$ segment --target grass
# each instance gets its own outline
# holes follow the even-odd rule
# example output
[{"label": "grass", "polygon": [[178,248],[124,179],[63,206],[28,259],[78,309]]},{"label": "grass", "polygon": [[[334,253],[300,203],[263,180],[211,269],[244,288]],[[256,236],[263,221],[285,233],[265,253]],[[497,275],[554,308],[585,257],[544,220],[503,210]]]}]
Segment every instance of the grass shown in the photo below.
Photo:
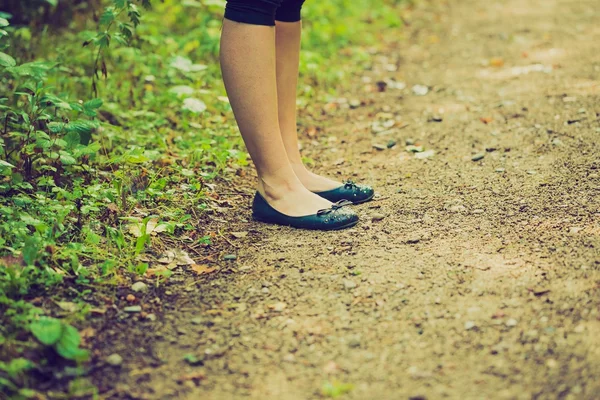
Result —
[{"label": "grass", "polygon": [[[8,93],[0,103],[0,121],[11,121],[2,129],[0,164],[0,390],[16,397],[31,397],[34,384],[28,372],[49,364],[45,351],[49,348],[80,366],[86,360],[78,332],[71,325],[83,327],[89,307],[85,300],[100,287],[124,285],[134,276],[153,273],[159,283],[170,275],[168,270],[154,270],[143,255],[156,253],[168,243],[178,243],[181,248],[192,245],[210,246],[213,237],[196,222],[204,215],[212,196],[211,183],[229,179],[248,165],[248,157],[240,139],[222,83],[217,61],[223,0],[153,2],[154,9],[141,12],[142,20],[128,46],[115,40],[98,56],[98,45],[80,46],[98,36],[98,26],[88,17],[60,30],[0,25],[9,34],[0,40],[0,50],[15,59],[15,68],[0,64],[0,93]],[[306,2],[299,105],[327,102],[370,62],[366,47],[382,44],[381,30],[401,26],[399,0],[374,3],[364,0],[335,0]],[[57,314],[68,315],[59,320],[50,317]],[[61,304],[70,311],[60,314]],[[114,21],[129,22],[121,16]],[[54,305],[41,300],[51,298]]]}]

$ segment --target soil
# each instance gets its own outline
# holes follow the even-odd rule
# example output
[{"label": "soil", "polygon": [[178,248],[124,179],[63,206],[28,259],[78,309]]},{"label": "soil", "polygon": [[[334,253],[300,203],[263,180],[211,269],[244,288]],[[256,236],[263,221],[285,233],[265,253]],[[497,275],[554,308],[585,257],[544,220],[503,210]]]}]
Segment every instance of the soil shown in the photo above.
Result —
[{"label": "soil", "polygon": [[[342,393],[344,399],[600,399],[600,176],[600,12],[595,1],[543,0],[466,0],[417,6],[404,29],[385,33],[387,38],[399,37],[386,51],[372,55],[373,64],[343,98],[302,113],[304,155],[316,161],[317,172],[376,186],[376,200],[357,207],[362,223],[349,230],[325,233],[301,231],[251,222],[248,206],[252,196],[252,176],[216,188],[221,204],[203,230],[223,233],[226,245],[216,259],[192,258],[216,270],[198,275],[185,266],[175,270],[168,283],[143,295],[144,308],[158,309],[155,320],[124,313],[99,331],[92,376],[103,398],[178,399],[310,399]],[[113,352],[124,357],[120,367],[104,363]],[[424,153],[408,152],[406,145],[423,146]]]}]

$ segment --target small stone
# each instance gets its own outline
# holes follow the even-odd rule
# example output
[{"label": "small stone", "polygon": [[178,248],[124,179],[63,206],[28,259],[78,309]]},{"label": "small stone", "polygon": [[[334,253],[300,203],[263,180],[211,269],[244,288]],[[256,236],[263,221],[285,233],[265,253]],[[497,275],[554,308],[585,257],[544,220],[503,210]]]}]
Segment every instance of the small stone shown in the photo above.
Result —
[{"label": "small stone", "polygon": [[153,321],[157,321],[155,320],[157,319],[155,314],[151,313],[147,315],[146,314],[146,319],[153,322]]},{"label": "small stone", "polygon": [[267,287],[263,287],[261,290],[262,293],[264,294],[268,294],[270,293],[270,289]]},{"label": "small stone", "polygon": [[278,302],[268,307],[271,308],[273,311],[278,312],[283,312],[286,308],[287,307],[286,303],[280,302]]},{"label": "small stone", "polygon": [[138,313],[142,311],[142,307],[139,305],[134,305],[136,306],[132,306],[124,307],[123,310],[124,312],[131,313]]},{"label": "small stone", "polygon": [[419,96],[423,96],[427,94],[429,92],[429,88],[427,86],[418,84],[412,87],[412,91],[415,95]]},{"label": "small stone", "polygon": [[131,286],[131,290],[132,290],[135,292],[146,292],[148,289],[148,285],[143,282],[136,282]]},{"label": "small stone", "polygon": [[106,358],[106,363],[113,366],[118,366],[122,365],[123,361],[123,358],[118,354],[115,353],[110,355]]},{"label": "small stone", "polygon": [[428,151],[419,152],[415,153],[415,158],[420,159],[425,159],[433,157],[435,155],[435,151],[433,150],[426,150]]},{"label": "small stone", "polygon": [[505,168],[497,168],[496,167],[495,172],[500,173],[501,173],[505,172]]},{"label": "small stone", "polygon": [[384,219],[385,218],[385,214],[379,213],[375,213],[371,215],[371,218],[373,222],[380,221]]},{"label": "small stone", "polygon": [[528,169],[527,174],[532,175],[538,174],[537,173],[537,171],[533,170],[529,170]]},{"label": "small stone", "polygon": [[517,325],[518,323],[519,322],[515,319],[508,319],[506,322],[506,326],[509,327],[513,327]]},{"label": "small stone", "polygon": [[126,297],[126,301],[132,303],[136,301],[136,297],[132,294],[128,294]]},{"label": "small stone", "polygon": [[357,348],[361,346],[361,342],[359,337],[354,337],[350,339],[348,343],[349,347],[353,348]]},{"label": "small stone", "polygon": [[456,205],[449,207],[448,210],[455,213],[464,212],[466,209],[467,208],[462,205]]},{"label": "small stone", "polygon": [[353,289],[357,287],[357,285],[354,281],[350,280],[344,280],[343,282],[344,288],[348,290]]},{"label": "small stone", "polygon": [[585,330],[585,326],[583,325],[579,325],[575,327],[574,330],[575,333],[583,333]]},{"label": "small stone", "polygon": [[437,305],[441,304],[441,298],[437,297],[435,300],[435,304],[439,304]]},{"label": "small stone", "polygon": [[476,326],[475,322],[471,321],[467,321],[465,324],[465,329],[467,330],[471,330],[476,327]]},{"label": "small stone", "polygon": [[201,325],[204,321],[202,317],[195,317],[190,320],[190,322],[194,325]]},{"label": "small stone", "polygon": [[416,236],[408,238],[406,242],[409,244],[415,244],[420,242],[421,241],[421,237],[419,236]]},{"label": "small stone", "polygon": [[553,139],[551,143],[555,146],[559,146],[563,145],[563,143],[560,139],[556,138],[554,139]]},{"label": "small stone", "polygon": [[405,143],[407,146],[411,146],[415,144],[415,140],[411,138],[407,138],[405,141]]},{"label": "small stone", "polygon": [[582,231],[584,229],[581,227],[570,227],[569,229],[569,233],[572,234],[576,234]]},{"label": "small stone", "polygon": [[373,144],[373,148],[379,151],[382,151],[387,149],[387,146],[380,144]]},{"label": "small stone", "polygon": [[237,255],[233,254],[228,254],[223,257],[224,260],[228,261],[232,261],[237,259]]},{"label": "small stone", "polygon": [[397,142],[394,140],[389,140],[386,146],[387,146],[388,149],[390,149],[394,147],[395,145],[396,147]]},{"label": "small stone", "polygon": [[471,212],[474,214],[481,214],[485,213],[485,210],[481,209],[475,209]]},{"label": "small stone", "polygon": [[438,115],[436,115],[432,116],[429,120],[429,122],[442,122],[443,120],[443,118],[442,117]]},{"label": "small stone", "polygon": [[555,368],[558,364],[556,360],[552,359],[548,359],[547,361],[546,359],[546,366],[549,368]]},{"label": "small stone", "polygon": [[355,109],[361,106],[361,101],[357,99],[352,99],[351,101],[350,99],[349,105],[351,109]]},{"label": "small stone", "polygon": [[423,146],[417,146],[413,144],[409,145],[407,145],[405,149],[408,152],[414,153],[423,152],[424,150]]},{"label": "small stone", "polygon": [[472,156],[471,160],[475,162],[481,160],[485,157],[485,153],[478,153],[473,156]]},{"label": "small stone", "polygon": [[291,353],[287,353],[283,358],[283,360],[284,362],[293,363],[296,361],[295,356],[295,355]]}]

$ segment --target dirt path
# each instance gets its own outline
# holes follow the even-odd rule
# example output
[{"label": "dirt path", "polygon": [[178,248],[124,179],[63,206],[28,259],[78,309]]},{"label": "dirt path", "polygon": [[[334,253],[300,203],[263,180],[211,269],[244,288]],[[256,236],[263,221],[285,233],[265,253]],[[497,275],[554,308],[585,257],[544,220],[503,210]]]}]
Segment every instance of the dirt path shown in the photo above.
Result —
[{"label": "dirt path", "polygon": [[[358,207],[363,222],[355,228],[338,233],[309,233],[245,222],[227,227],[228,231],[248,231],[248,237],[231,240],[237,251],[237,261],[222,262],[220,271],[196,282],[183,271],[173,277],[163,304],[164,313],[156,322],[123,320],[121,327],[104,333],[115,345],[106,354],[116,350],[126,357],[121,370],[106,366],[95,371],[109,387],[118,382],[111,398],[188,399],[318,399],[327,381],[353,384],[347,399],[497,399],[591,399],[600,397],[600,159],[600,13],[596,1],[554,0],[461,0],[432,11],[416,10],[410,37],[388,53],[375,55],[373,68],[347,97],[364,101],[356,110],[340,106],[329,114],[319,145],[307,139],[304,144],[308,156],[322,163],[320,171],[375,184],[379,194],[377,201]],[[406,90],[389,86],[383,93],[364,91],[370,80],[396,79],[407,84]],[[431,158],[419,159],[404,149],[408,138],[436,152]],[[397,119],[396,126],[380,134],[372,133],[372,122]],[[428,94],[419,97],[412,90],[415,84],[429,86]],[[232,198],[246,216],[247,199]],[[376,150],[372,146],[397,141],[392,149]],[[185,362],[186,355],[195,355],[198,367]],[[477,162],[471,159],[479,152],[485,157]],[[317,123],[304,117],[305,127]]]}]

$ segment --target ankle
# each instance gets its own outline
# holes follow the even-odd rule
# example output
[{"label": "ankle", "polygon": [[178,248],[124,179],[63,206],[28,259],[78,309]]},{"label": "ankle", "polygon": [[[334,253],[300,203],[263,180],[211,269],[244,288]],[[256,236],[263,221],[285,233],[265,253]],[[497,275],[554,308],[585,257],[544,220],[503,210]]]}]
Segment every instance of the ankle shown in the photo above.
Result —
[{"label": "ankle", "polygon": [[265,199],[272,202],[275,201],[280,200],[291,193],[304,189],[304,187],[298,178],[292,174],[292,176],[275,176],[259,177],[258,186],[258,190]]}]

